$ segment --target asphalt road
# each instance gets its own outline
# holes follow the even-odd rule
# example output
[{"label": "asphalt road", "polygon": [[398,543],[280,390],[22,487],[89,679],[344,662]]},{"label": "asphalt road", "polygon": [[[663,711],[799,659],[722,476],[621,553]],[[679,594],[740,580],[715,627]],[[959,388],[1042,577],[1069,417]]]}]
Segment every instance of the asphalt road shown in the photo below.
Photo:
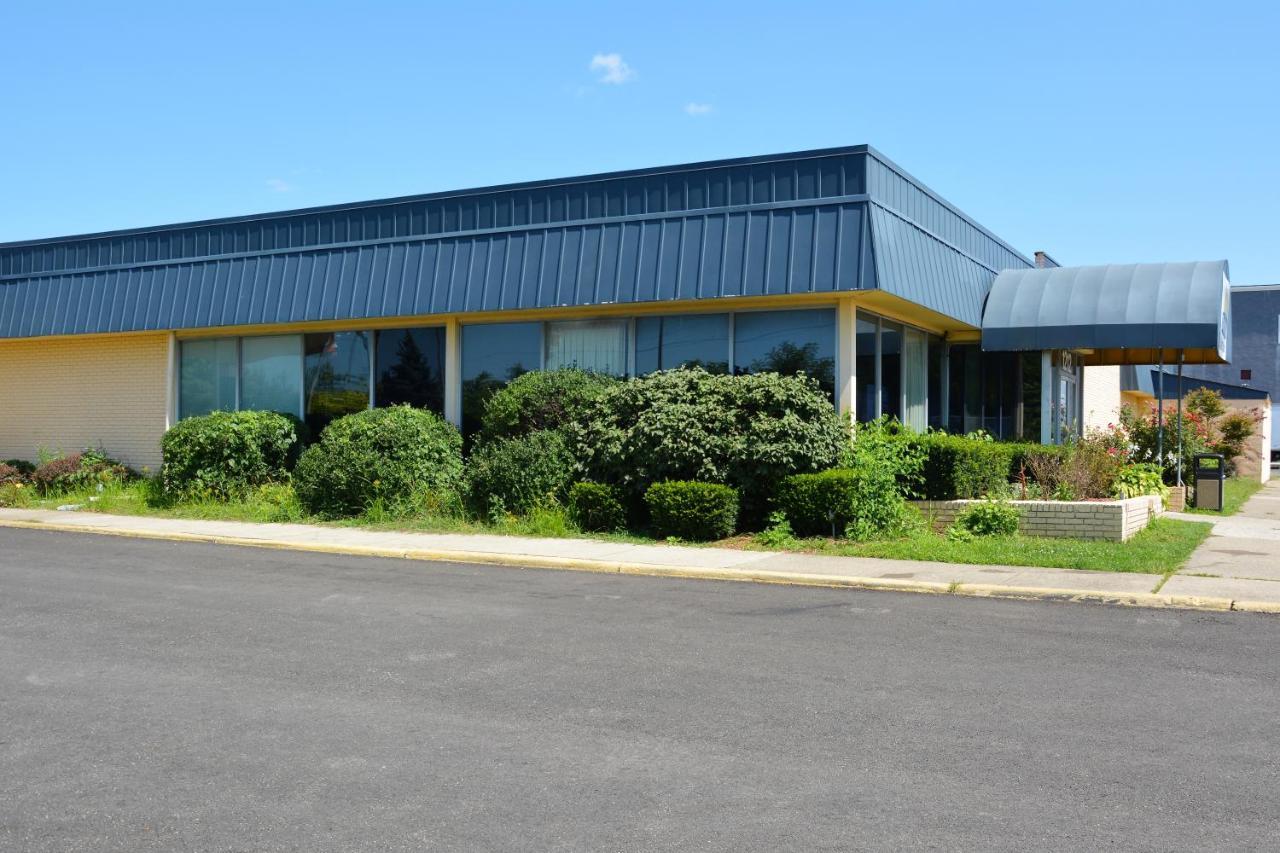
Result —
[{"label": "asphalt road", "polygon": [[581,850],[586,851],[932,849],[1013,850],[1275,850],[1280,832],[1280,618],[625,577],[373,559],[0,529],[0,850]]}]

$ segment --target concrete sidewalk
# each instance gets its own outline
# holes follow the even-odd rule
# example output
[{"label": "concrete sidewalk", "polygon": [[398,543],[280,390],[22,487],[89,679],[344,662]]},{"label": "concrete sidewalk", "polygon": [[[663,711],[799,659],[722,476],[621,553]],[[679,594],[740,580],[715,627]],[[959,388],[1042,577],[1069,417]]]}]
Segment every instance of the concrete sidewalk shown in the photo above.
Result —
[{"label": "concrete sidewalk", "polygon": [[[0,527],[19,527],[174,540],[197,541],[346,554],[628,574],[896,590],[993,597],[1089,601],[1140,606],[1280,612],[1280,521],[1266,522],[1274,538],[1267,542],[1271,581],[1221,574],[1216,578],[1175,576],[1162,586],[1160,575],[1006,566],[989,566],[613,542],[588,539],[554,539],[488,535],[412,533],[310,525],[191,520],[44,510],[0,509]],[[1264,500],[1280,514],[1280,492],[1273,490],[1252,499],[1247,507]],[[1201,549],[1192,560],[1200,568],[1218,558]],[[1230,545],[1218,557],[1230,557]]]}]

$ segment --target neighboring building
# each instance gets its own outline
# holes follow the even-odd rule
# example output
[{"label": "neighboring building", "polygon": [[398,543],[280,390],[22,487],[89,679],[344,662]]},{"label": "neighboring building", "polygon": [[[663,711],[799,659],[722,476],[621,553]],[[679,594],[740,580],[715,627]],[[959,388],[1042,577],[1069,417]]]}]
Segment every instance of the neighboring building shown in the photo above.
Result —
[{"label": "neighboring building", "polygon": [[999,437],[1057,441],[1085,423],[1106,423],[1119,407],[1119,366],[1182,354],[1190,361],[1228,361],[1230,338],[1226,262],[1062,268],[1042,253],[1033,261],[990,233],[869,146],[854,147],[710,162],[0,245],[0,458],[98,445],[136,465],[157,465],[162,431],[181,417],[219,409],[260,408],[295,413],[316,428],[349,411],[400,402],[428,407],[469,429],[485,395],[525,370],[573,365],[625,376],[692,363],[720,372],[800,371],[816,377],[839,409],[863,420],[889,414],[918,429],[985,430]]},{"label": "neighboring building", "polygon": [[1153,412],[1161,399],[1171,418],[1176,411],[1179,395],[1184,399],[1192,392],[1202,388],[1218,392],[1227,409],[1246,412],[1256,423],[1254,435],[1244,443],[1244,452],[1235,461],[1235,470],[1239,476],[1266,482],[1270,479],[1272,461],[1275,456],[1272,396],[1262,389],[1204,379],[1189,375],[1190,368],[1185,368],[1181,383],[1176,372],[1148,366],[1122,368],[1121,404],[1143,412]]},{"label": "neighboring building", "polygon": [[[1234,317],[1233,332],[1233,355],[1231,364],[1190,366],[1185,369],[1185,375],[1264,392],[1272,401],[1272,423],[1277,415],[1276,403],[1280,389],[1280,285],[1232,286],[1231,303]],[[1280,436],[1273,431],[1271,449],[1280,455]]]}]

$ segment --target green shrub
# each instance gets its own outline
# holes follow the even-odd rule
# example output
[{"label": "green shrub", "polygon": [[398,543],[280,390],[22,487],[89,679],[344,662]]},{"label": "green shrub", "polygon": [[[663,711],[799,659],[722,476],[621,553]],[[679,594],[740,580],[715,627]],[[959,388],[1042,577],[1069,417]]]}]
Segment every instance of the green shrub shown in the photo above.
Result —
[{"label": "green shrub", "polygon": [[82,452],[48,459],[37,466],[30,476],[31,483],[44,495],[50,495],[78,491],[91,487],[129,481],[137,478],[137,473],[99,450],[88,449]]},{"label": "green shrub", "polygon": [[733,488],[719,484],[693,481],[664,481],[652,484],[647,490],[644,497],[655,532],[660,536],[672,536],[693,541],[721,539],[731,535],[735,530],[739,507],[738,493]]},{"label": "green shrub", "polygon": [[568,503],[569,517],[580,530],[590,532],[610,532],[622,529],[626,526],[626,514],[623,506],[610,486],[604,484],[587,481],[574,483],[569,490]]},{"label": "green shrub", "polygon": [[318,441],[302,453],[293,474],[294,487],[305,510],[324,517],[355,516],[377,501],[390,508],[411,504],[422,491],[456,488],[462,473],[461,437],[457,430],[434,413],[404,405],[357,412],[334,420],[323,430]]},{"label": "green shrub", "polygon": [[515,437],[542,430],[560,429],[584,419],[589,408],[607,390],[619,384],[619,380],[606,375],[575,369],[562,369],[551,371],[533,371],[520,375],[489,397],[484,406],[479,437],[481,442]]},{"label": "green shrub", "polygon": [[1121,467],[1114,478],[1114,492],[1116,497],[1127,498],[1149,495],[1158,495],[1167,500],[1169,488],[1164,484],[1160,466],[1150,463],[1134,463]]},{"label": "green shrub", "polygon": [[984,500],[968,507],[956,516],[954,527],[973,536],[1008,536],[1018,533],[1021,512],[1017,507],[1005,501]]},{"label": "green shrub", "polygon": [[892,472],[876,466],[860,466],[855,469],[834,469],[816,474],[795,475],[785,479],[779,488],[777,503],[798,535],[846,536],[861,540],[887,537],[901,532],[905,516],[910,511],[899,492]]},{"label": "green shrub", "polygon": [[480,517],[489,518],[508,513],[523,515],[539,505],[561,502],[575,467],[563,436],[554,430],[541,430],[516,437],[499,439],[480,445],[467,460],[464,492],[469,509]]},{"label": "green shrub", "polygon": [[741,376],[714,375],[696,367],[656,372],[609,388],[590,409],[584,422],[571,429],[577,458],[588,478],[618,487],[623,501],[634,507],[652,484],[667,480],[695,480],[730,485],[741,493],[743,514],[750,523],[762,521],[777,483],[787,475],[832,468],[848,441],[848,432],[815,379],[766,373]]},{"label": "green shrub", "polygon": [[784,512],[776,511],[769,514],[767,526],[753,537],[757,543],[763,546],[773,548],[783,548],[793,543],[795,538],[793,529]]},{"label": "green shrub", "polygon": [[238,498],[260,485],[286,480],[289,471],[296,462],[300,447],[295,420],[279,413],[263,411],[240,411],[236,412],[218,412],[184,419],[166,432],[162,440],[163,463],[160,476],[162,487],[169,496],[179,500],[205,498],[228,500]]}]

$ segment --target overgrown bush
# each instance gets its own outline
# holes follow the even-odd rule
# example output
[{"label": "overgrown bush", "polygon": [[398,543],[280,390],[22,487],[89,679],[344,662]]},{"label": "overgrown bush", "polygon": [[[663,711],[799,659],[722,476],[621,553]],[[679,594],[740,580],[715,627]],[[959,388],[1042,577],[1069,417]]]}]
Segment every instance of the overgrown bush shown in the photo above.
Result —
[{"label": "overgrown bush", "polygon": [[542,430],[559,429],[583,420],[591,406],[606,391],[619,384],[619,380],[607,375],[575,369],[562,369],[551,371],[532,371],[519,376],[489,397],[484,406],[479,437],[481,442],[519,436]]},{"label": "overgrown bush", "polygon": [[1019,528],[1020,512],[1017,507],[1005,501],[983,500],[968,507],[957,515],[954,526],[974,536],[1007,536],[1016,534]]},{"label": "overgrown bush", "polygon": [[649,486],[644,496],[655,532],[660,536],[676,537],[689,540],[713,540],[727,537],[735,531],[739,507],[738,493],[732,488],[721,484],[692,481],[662,481]]},{"label": "overgrown bush", "polygon": [[510,438],[503,438],[480,445],[467,460],[464,491],[469,509],[481,518],[492,518],[508,513],[523,515],[535,507],[549,503],[558,503],[563,500],[573,471],[574,463],[563,436],[555,430],[542,430]]},{"label": "overgrown bush", "polygon": [[425,491],[455,489],[462,475],[461,437],[457,430],[432,412],[407,406],[395,406],[358,412],[335,420],[324,429],[317,442],[302,453],[293,474],[294,487],[304,508],[314,514],[330,517],[358,515],[377,500],[390,509],[412,504],[416,495]]},{"label": "overgrown bush", "polygon": [[781,478],[795,473],[820,471],[835,465],[848,441],[848,432],[815,379],[766,373],[741,376],[714,375],[698,368],[662,371],[610,387],[591,407],[584,422],[572,428],[575,453],[588,478],[620,488],[623,499],[635,505],[651,484],[667,480],[694,480],[731,485],[740,491],[744,516],[751,522],[763,521],[768,501]]},{"label": "overgrown bush", "polygon": [[568,503],[569,517],[580,530],[591,532],[610,532],[622,529],[626,526],[626,515],[623,505],[618,499],[613,488],[604,484],[587,481],[573,483],[569,490]]},{"label": "overgrown bush", "polygon": [[125,482],[136,479],[137,474],[120,462],[95,449],[88,449],[82,452],[48,459],[37,466],[30,476],[31,482],[42,495],[50,495],[78,491],[94,486]]},{"label": "overgrown bush", "polygon": [[240,411],[236,412],[218,412],[184,419],[166,432],[162,440],[163,463],[160,476],[162,486],[167,496],[174,499],[211,498],[217,500],[234,499],[263,484],[286,480],[301,450],[295,421],[285,415],[264,411]]},{"label": "overgrown bush", "polygon": [[12,459],[4,460],[2,464],[16,470],[19,475],[23,478],[29,478],[35,471],[36,465],[28,461],[16,458]]},{"label": "overgrown bush", "polygon": [[[1133,448],[1129,461],[1153,463],[1161,466],[1166,484],[1174,482],[1179,459],[1177,451],[1178,419],[1176,408],[1167,409],[1164,414],[1163,459],[1159,453],[1158,420],[1155,406],[1151,405],[1145,413],[1127,405],[1121,412],[1121,422],[1131,440]],[[1212,434],[1210,422],[1197,412],[1186,409],[1182,416],[1182,470],[1184,477],[1194,469],[1194,455],[1208,451]]]},{"label": "overgrown bush", "polygon": [[25,482],[26,476],[15,466],[11,465],[7,463],[0,463],[0,485],[4,485]]}]

